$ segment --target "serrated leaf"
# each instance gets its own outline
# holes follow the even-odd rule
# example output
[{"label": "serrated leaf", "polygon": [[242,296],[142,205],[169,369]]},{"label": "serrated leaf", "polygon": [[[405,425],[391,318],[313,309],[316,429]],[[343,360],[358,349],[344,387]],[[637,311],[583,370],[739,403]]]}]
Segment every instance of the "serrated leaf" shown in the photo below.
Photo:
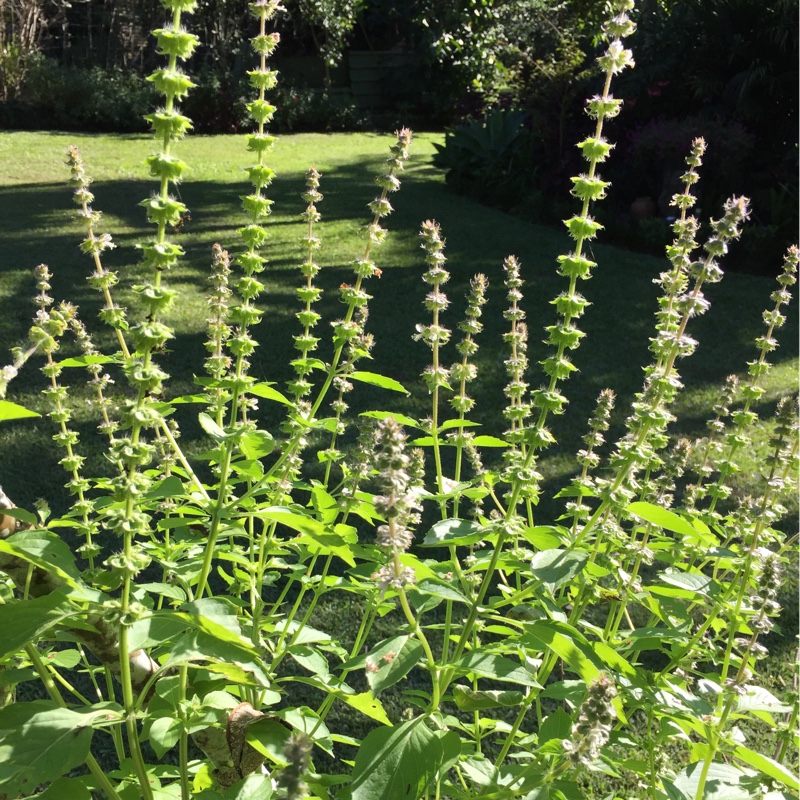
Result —
[{"label": "serrated leaf", "polygon": [[452,688],[454,700],[461,711],[471,711],[518,706],[522,703],[524,696],[522,692],[510,690],[511,691],[491,690],[481,691],[472,689],[471,687],[455,684]]},{"label": "serrated leaf", "polygon": [[29,643],[34,643],[50,629],[75,611],[61,590],[39,597],[26,600],[14,600],[0,604],[0,630],[3,634],[0,638],[0,658],[16,652]]},{"label": "serrated leaf", "polygon": [[569,738],[571,734],[572,724],[572,720],[569,714],[561,708],[557,708],[554,712],[549,715],[543,722],[538,735],[538,742],[540,745],[552,740],[561,740]]},{"label": "serrated leaf", "polygon": [[765,755],[759,753],[743,745],[738,745],[734,751],[734,755],[763,774],[795,791],[800,791],[800,779],[782,764]]},{"label": "serrated leaf", "polygon": [[61,777],[51,783],[49,787],[43,792],[36,796],[36,800],[92,800],[92,795],[90,790],[85,784],[85,778],[69,778]]},{"label": "serrated leaf", "polygon": [[744,685],[745,693],[738,697],[737,706],[737,712],[742,713],[752,711],[765,711],[775,713],[790,713],[792,710],[792,706],[782,702],[763,687],[752,685]]},{"label": "serrated leaf", "polygon": [[317,536],[325,535],[326,531],[325,527],[317,520],[299,513],[287,507],[281,506],[271,506],[259,510],[255,515],[259,518],[275,521],[301,533],[309,534]]},{"label": "serrated leaf", "polygon": [[347,378],[378,387],[405,394],[409,394],[408,390],[397,381],[382,375],[366,371],[356,371],[347,375]]},{"label": "serrated leaf", "polygon": [[486,447],[495,447],[500,448],[509,446],[508,442],[493,436],[485,435],[478,435],[472,441],[473,446]]},{"label": "serrated leaf", "polygon": [[468,598],[449,584],[441,581],[433,580],[423,580],[412,586],[414,592],[447,600],[468,604],[469,602]]},{"label": "serrated leaf", "polygon": [[272,778],[268,775],[262,774],[250,774],[242,781],[237,783],[228,789],[223,796],[223,800],[270,800],[273,796]]},{"label": "serrated leaf", "polygon": [[706,597],[710,597],[717,594],[718,587],[711,577],[698,573],[674,572],[669,573],[663,572],[658,574],[663,582],[681,589]]},{"label": "serrated leaf", "polygon": [[192,394],[173,398],[170,400],[168,405],[185,404],[210,404],[210,399],[209,395],[201,394]]},{"label": "serrated leaf", "polygon": [[536,526],[522,528],[522,534],[524,538],[538,549],[543,550],[558,548],[562,543],[562,539],[557,528],[549,526]]},{"label": "serrated leaf", "polygon": [[247,389],[248,393],[264,399],[270,400],[281,403],[288,406],[292,406],[295,404],[279,391],[273,388],[267,383],[261,382],[253,385]]},{"label": "serrated leaf", "polygon": [[416,718],[395,727],[386,727],[373,730],[367,735],[358,751],[353,771],[352,800],[419,800],[444,761],[444,749],[442,741],[426,726],[423,718]]},{"label": "serrated leaf", "polygon": [[251,461],[257,461],[272,452],[274,448],[274,438],[267,431],[259,430],[246,433],[239,439],[239,446],[244,457]]},{"label": "serrated leaf", "polygon": [[560,700],[568,700],[572,705],[577,706],[582,703],[586,695],[586,685],[584,681],[580,680],[565,680],[550,684],[542,691],[540,696]]},{"label": "serrated leaf", "polygon": [[446,519],[435,523],[427,533],[421,545],[425,547],[434,547],[475,544],[484,538],[492,532],[475,521],[458,519]]},{"label": "serrated leaf", "polygon": [[60,708],[52,708],[49,703],[41,701],[18,703],[0,709],[0,796],[14,797],[31,794],[37,786],[55,780],[84,762],[89,753],[93,731],[91,727],[91,716]]},{"label": "serrated leaf", "polygon": [[333,755],[333,744],[329,730],[317,713],[307,706],[301,706],[294,708],[281,709],[273,712],[273,716],[283,719],[294,728],[305,734],[318,746],[330,755]]},{"label": "serrated leaf", "polygon": [[399,682],[419,661],[423,652],[422,644],[415,637],[408,635],[401,635],[382,642],[367,655],[365,660],[367,681],[375,697],[383,690]]},{"label": "serrated leaf", "polygon": [[380,420],[391,419],[401,425],[407,427],[419,429],[421,427],[418,421],[405,415],[399,413],[386,411],[367,411],[359,414],[360,417],[370,418]]},{"label": "serrated leaf", "polygon": [[83,367],[111,363],[117,363],[117,359],[109,356],[99,355],[82,355],[84,356],[73,357],[57,362],[57,366],[65,368]]},{"label": "serrated leaf", "polygon": [[180,738],[183,726],[180,720],[174,717],[159,717],[152,722],[152,724],[149,729],[149,739],[152,746],[158,757],[162,758],[164,754],[177,744]]},{"label": "serrated leaf", "polygon": [[689,536],[698,536],[698,531],[687,520],[675,513],[660,506],[645,502],[633,502],[626,507],[626,511],[645,521],[667,530]]},{"label": "serrated leaf", "polygon": [[480,427],[480,423],[473,422],[465,419],[451,419],[444,422],[438,429],[438,433],[442,433],[454,429],[458,429],[476,427]]},{"label": "serrated leaf", "polygon": [[203,430],[217,442],[222,441],[226,438],[226,433],[209,415],[204,412],[198,413],[198,421]]},{"label": "serrated leaf", "polygon": [[66,669],[73,669],[81,660],[80,652],[76,650],[69,649],[65,650],[52,651],[43,659],[45,663]]},{"label": "serrated leaf", "polygon": [[330,679],[330,672],[327,660],[323,655],[313,648],[307,645],[294,645],[287,650],[295,661],[310,672],[320,677],[324,682]]},{"label": "serrated leaf", "polygon": [[456,675],[462,675],[471,674],[500,681],[515,683],[536,688],[542,688],[524,667],[508,658],[490,653],[483,652],[479,650],[473,650],[462,657],[455,665]]},{"label": "serrated leaf", "polygon": [[138,588],[156,595],[167,597],[183,603],[186,599],[186,594],[184,590],[174,584],[158,582],[139,584]]},{"label": "serrated leaf", "polygon": [[246,741],[260,753],[275,763],[281,765],[286,763],[283,751],[292,731],[273,716],[266,716],[252,723],[247,730]]},{"label": "serrated leaf", "polygon": [[161,481],[148,492],[146,496],[149,500],[156,499],[169,498],[182,496],[184,492],[182,481],[178,477],[173,475],[168,477]]},{"label": "serrated leaf", "polygon": [[27,561],[73,586],[78,586],[79,580],[79,573],[75,561],[75,555],[66,543],[53,532],[41,530],[24,530],[16,533],[7,539],[0,541],[0,552],[5,552]]},{"label": "serrated leaf", "polygon": [[[742,785],[741,780],[749,776],[745,773],[733,766],[716,762],[711,764],[708,772],[702,797],[705,800],[752,800],[753,795],[750,787]],[[696,798],[699,787],[700,776],[703,770],[703,762],[695,762],[683,770],[674,781],[674,786],[688,798]]]},{"label": "serrated leaf", "polygon": [[530,562],[531,570],[535,578],[555,588],[569,581],[582,571],[589,558],[588,552],[578,550],[551,549],[539,552],[534,555]]},{"label": "serrated leaf", "polygon": [[353,695],[341,694],[337,694],[337,697],[350,706],[366,716],[388,726],[392,724],[381,702],[373,696],[371,692],[366,692]]}]

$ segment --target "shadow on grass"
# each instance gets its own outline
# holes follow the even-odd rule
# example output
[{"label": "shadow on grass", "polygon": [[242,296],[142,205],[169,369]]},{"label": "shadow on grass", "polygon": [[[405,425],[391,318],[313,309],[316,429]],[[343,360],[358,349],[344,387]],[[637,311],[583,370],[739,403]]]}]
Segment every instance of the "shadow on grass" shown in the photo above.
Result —
[{"label": "shadow on grass", "polygon": [[[433,217],[442,224],[452,278],[447,288],[452,304],[443,323],[454,329],[462,317],[470,278],[479,270],[489,276],[490,288],[477,362],[481,373],[470,391],[477,403],[473,418],[494,435],[503,431],[505,368],[503,258],[511,252],[521,260],[526,281],[524,306],[530,331],[531,386],[535,389],[544,378],[536,363],[545,357],[542,328],[556,321],[550,300],[566,288],[566,281],[556,274],[555,258],[570,246],[564,232],[526,223],[451,193],[428,164],[411,162],[399,193],[390,197],[396,211],[384,224],[391,231],[387,243],[372,254],[383,275],[365,286],[372,295],[368,328],[375,336],[374,363],[365,368],[392,376],[413,391],[409,398],[361,385],[352,396],[352,414],[371,408],[389,408],[424,418],[429,412],[419,376],[429,361],[427,348],[410,340],[418,323],[426,322],[418,232],[421,221]],[[652,282],[667,262],[596,244],[592,255],[599,264],[591,282],[580,288],[592,303],[580,325],[588,335],[573,359],[579,371],[563,389],[572,403],[566,416],[551,421],[558,443],[541,462],[544,473],[565,481],[597,396],[604,387],[615,388],[619,397],[614,430],[619,433],[633,393],[640,388],[658,292]],[[22,342],[33,310],[33,265],[44,262],[54,270],[52,296],[74,302],[90,329],[103,331],[96,317],[101,302],[85,281],[92,262],[77,249],[83,234],[67,187],[60,183],[0,187],[0,291],[4,313],[0,317],[0,341],[8,346]],[[214,241],[235,252],[239,239],[236,229],[247,222],[238,209],[247,184],[204,181],[183,183],[179,193],[192,214],[174,239],[187,253],[166,279],[182,292],[169,320],[178,332],[162,362],[173,377],[171,395],[191,392],[204,358],[205,289]],[[254,376],[282,383],[291,377],[292,337],[297,331],[295,290],[300,282],[297,266],[303,259],[302,171],[281,175],[267,191],[276,211],[266,224],[272,234],[265,251],[270,263],[262,278],[268,288],[260,303],[266,312],[255,336],[262,344],[252,359]],[[692,322],[692,334],[701,341],[697,355],[680,365],[686,385],[716,387],[732,372],[742,372],[754,352],[752,341],[762,331],[761,314],[774,285],[770,279],[737,274],[706,290],[712,306],[708,315]],[[323,194],[319,285],[326,291],[317,309],[323,316],[319,335],[329,337],[328,322],[343,314],[336,289],[353,278],[348,264],[363,254],[364,242],[360,229],[370,216],[365,204],[377,194],[372,156],[330,170],[322,179]],[[153,233],[137,203],[152,191],[152,181],[124,180],[95,183],[96,207],[105,214],[99,230],[111,232],[118,246],[103,259],[107,268],[119,271],[118,303],[132,300],[131,286],[145,278],[134,246]],[[8,425],[2,435],[17,464],[29,462],[33,453],[48,475],[47,490],[64,492],[46,421]],[[0,471],[0,483],[22,504],[47,492],[16,467]],[[11,387],[10,398],[22,396],[40,410],[43,380],[31,366]],[[184,443],[196,451],[205,446],[193,406],[183,410]],[[797,314],[790,314],[778,360],[796,356]],[[681,430],[700,437],[709,408],[700,407],[681,418]],[[80,422],[82,438],[101,467],[103,446],[88,419]],[[277,410],[264,405],[264,426],[274,430],[279,421]],[[115,348],[107,330],[97,339],[104,348]],[[330,343],[325,340],[318,355],[325,360],[330,354]]]}]

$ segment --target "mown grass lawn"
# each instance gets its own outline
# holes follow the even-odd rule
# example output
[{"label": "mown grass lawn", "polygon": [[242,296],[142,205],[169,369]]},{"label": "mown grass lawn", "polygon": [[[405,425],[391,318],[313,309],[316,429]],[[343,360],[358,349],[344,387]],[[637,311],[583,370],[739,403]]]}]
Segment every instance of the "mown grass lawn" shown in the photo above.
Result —
[{"label": "mown grass lawn", "polygon": [[[427,398],[418,377],[427,362],[427,348],[412,340],[416,324],[425,320],[419,226],[427,218],[439,220],[447,240],[451,306],[444,323],[456,328],[469,280],[477,271],[487,274],[491,286],[478,360],[480,374],[472,393],[478,403],[472,418],[497,435],[503,428],[505,294],[502,263],[508,253],[519,257],[526,281],[524,305],[530,330],[531,385],[535,387],[542,378],[536,362],[545,357],[542,328],[556,319],[550,301],[567,287],[555,270],[556,257],[569,246],[565,232],[527,223],[453,194],[429,161],[441,134],[417,135],[401,191],[391,199],[396,211],[386,222],[391,236],[374,257],[384,274],[367,287],[373,294],[368,328],[376,337],[372,370],[392,376],[413,391],[408,399],[362,385],[352,397],[352,412],[383,407],[425,417]],[[111,233],[118,246],[103,261],[121,274],[116,300],[125,304],[142,275],[136,244],[150,235],[139,203],[155,188],[142,163],[153,147],[145,136],[81,136],[50,133],[0,133],[0,366],[9,360],[8,348],[23,343],[33,310],[33,266],[46,262],[54,273],[52,295],[75,302],[100,345],[113,351],[113,340],[95,317],[100,303],[85,281],[92,265],[77,249],[83,233],[72,203],[64,157],[67,144],[78,143],[94,180],[95,208],[105,213],[99,230]],[[336,289],[350,278],[349,264],[363,253],[362,225],[367,221],[366,203],[376,194],[374,181],[393,137],[373,134],[300,135],[281,137],[269,161],[278,175],[268,195],[274,199],[263,321],[256,334],[262,344],[252,362],[258,379],[282,382],[290,376],[291,336],[300,329],[294,317],[305,229],[300,219],[304,170],[313,163],[323,173],[319,262],[324,268],[317,282],[327,290],[319,308],[327,323],[341,314]],[[558,442],[539,463],[551,489],[568,480],[597,394],[608,386],[619,394],[614,430],[619,433],[630,401],[641,383],[658,291],[653,282],[667,262],[596,243],[591,250],[599,266],[582,291],[593,304],[580,326],[588,335],[573,359],[580,370],[564,388],[572,405],[552,426]],[[214,241],[235,252],[239,245],[236,229],[245,223],[238,197],[247,192],[243,170],[251,161],[241,136],[189,137],[177,150],[192,168],[179,193],[192,212],[177,237],[187,255],[167,280],[182,293],[168,320],[177,332],[163,365],[172,375],[171,394],[191,393],[204,356],[205,289]],[[693,438],[702,436],[721,384],[729,373],[743,374],[754,355],[753,339],[762,332],[761,315],[775,286],[772,279],[733,273],[706,291],[713,307],[707,315],[694,321],[691,333],[700,341],[699,351],[680,367],[687,387],[678,404],[675,432]],[[66,500],[50,423],[44,418],[2,424],[0,431],[0,484],[19,504],[29,507],[40,496],[60,510]],[[778,398],[797,390],[797,313],[792,309],[759,412],[768,420]],[[81,432],[81,451],[89,456],[88,474],[104,472],[103,444],[87,407],[82,375],[74,370],[64,376],[76,382],[74,426]],[[797,626],[796,607],[782,617],[785,639],[776,646],[765,671],[774,681],[791,680],[789,653]],[[10,387],[8,398],[45,413],[39,391],[45,383],[32,361]],[[183,421],[183,444],[191,454],[207,444],[191,412]],[[558,501],[541,502],[537,522],[552,522],[562,510]],[[757,480],[746,460],[737,490],[745,493]],[[279,432],[275,407],[264,406],[262,426]],[[764,424],[757,433],[758,444],[765,446],[770,425]],[[786,597],[796,595],[796,576],[792,576]],[[338,608],[326,612],[341,620]],[[613,160],[606,174],[613,181]]]},{"label": "mown grass lawn", "polygon": [[[473,391],[478,403],[474,418],[493,432],[502,430],[504,298],[502,259],[514,253],[523,263],[533,387],[541,380],[536,364],[544,355],[540,331],[555,320],[549,301],[566,287],[555,271],[555,259],[569,244],[564,232],[527,223],[453,194],[429,161],[441,134],[418,134],[400,192],[391,198],[396,212],[386,221],[391,236],[375,257],[384,274],[369,287],[374,296],[368,324],[377,341],[372,369],[393,376],[415,392],[402,409],[424,416],[426,400],[417,380],[428,353],[410,338],[423,318],[422,252],[418,248],[418,227],[424,219],[435,218],[443,226],[452,278],[447,288],[453,303],[445,321],[455,329],[470,276],[480,271],[489,277],[491,288],[479,361],[481,373]],[[104,212],[101,230],[111,233],[118,247],[104,258],[107,266],[120,272],[117,302],[126,302],[141,273],[136,245],[149,234],[142,209],[136,205],[155,188],[142,163],[153,147],[147,136],[104,136],[25,132],[0,134],[0,341],[4,350],[23,341],[32,312],[33,266],[46,262],[54,273],[53,296],[75,302],[101,345],[111,346],[111,338],[96,318],[98,299],[85,282],[91,262],[77,250],[82,234],[71,199],[64,153],[68,144],[77,143],[94,178],[95,208]],[[392,136],[361,134],[301,134],[281,137],[269,160],[278,175],[269,193],[274,198],[264,319],[257,334],[264,344],[253,361],[259,378],[281,381],[287,378],[297,305],[295,298],[304,229],[299,219],[304,171],[312,163],[323,173],[319,262],[324,268],[319,281],[327,290],[320,307],[327,321],[339,314],[336,287],[350,279],[349,264],[362,253],[366,204],[375,194],[374,182]],[[593,303],[582,323],[587,337],[574,359],[581,371],[565,386],[572,406],[552,427],[559,442],[541,462],[546,477],[563,479],[569,473],[595,399],[601,388],[613,387],[620,396],[616,420],[624,420],[626,404],[640,385],[658,292],[653,282],[667,261],[596,244],[592,249],[599,266],[582,291]],[[239,246],[236,228],[244,223],[238,197],[247,192],[243,169],[251,160],[241,136],[188,137],[177,150],[192,169],[179,192],[192,213],[177,236],[187,255],[168,279],[182,294],[169,319],[177,334],[166,361],[175,395],[190,391],[204,353],[205,285],[214,241],[233,251]],[[696,355],[681,366],[687,389],[679,403],[678,432],[700,436],[721,382],[732,372],[742,373],[761,327],[761,313],[775,284],[768,278],[732,273],[719,285],[708,287],[712,310],[693,324],[693,334],[702,342]],[[28,504],[38,495],[58,499],[61,479],[49,442],[50,427],[45,419],[5,424],[0,482],[13,497]],[[768,417],[778,396],[794,391],[797,369],[797,315],[791,313],[761,410]],[[9,398],[43,411],[38,391],[43,382],[31,363],[11,386]],[[354,410],[398,401],[376,389],[353,396]],[[85,446],[93,451],[93,424],[87,413],[77,414]],[[41,478],[33,483],[22,466],[35,456]],[[186,440],[201,436],[189,420]],[[613,181],[613,161],[606,172]]]}]

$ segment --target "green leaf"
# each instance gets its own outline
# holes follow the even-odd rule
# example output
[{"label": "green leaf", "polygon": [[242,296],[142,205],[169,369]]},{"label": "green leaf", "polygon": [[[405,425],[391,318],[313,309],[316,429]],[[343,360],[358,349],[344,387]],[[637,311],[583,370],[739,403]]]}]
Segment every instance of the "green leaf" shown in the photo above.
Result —
[{"label": "green leaf", "polygon": [[294,728],[305,734],[318,746],[330,755],[333,755],[333,743],[329,730],[317,713],[307,706],[300,706],[296,708],[281,709],[273,712],[274,716],[281,718]]},{"label": "green leaf", "polygon": [[392,724],[381,702],[374,697],[370,691],[358,694],[352,695],[337,693],[337,697],[350,706],[366,716],[388,726]]},{"label": "green leaf", "polygon": [[395,380],[378,374],[366,371],[356,371],[347,375],[347,378],[400,393],[409,394],[408,390]]},{"label": "green leaf", "polygon": [[559,535],[559,529],[551,526],[535,526],[534,528],[526,527],[522,529],[522,536],[530,543],[540,550],[544,550],[558,548],[562,543],[562,539]]},{"label": "green leaf", "polygon": [[0,552],[4,552],[22,559],[40,568],[46,572],[73,586],[77,586],[79,581],[79,573],[75,561],[75,555],[68,545],[53,532],[41,530],[24,530],[16,533],[7,539],[0,541]]},{"label": "green leaf", "polygon": [[718,586],[711,577],[698,573],[674,572],[663,572],[658,574],[661,580],[668,584],[693,593],[706,597],[710,597],[718,593]]},{"label": "green leaf", "polygon": [[61,777],[51,783],[49,787],[43,792],[36,796],[37,800],[92,800],[92,795],[90,790],[85,784],[85,778],[67,778]]},{"label": "green leaf", "polygon": [[326,533],[326,529],[319,521],[295,511],[287,507],[279,506],[271,506],[259,510],[255,515],[261,519],[265,519],[277,522],[299,532],[316,536],[324,536]]},{"label": "green leaf", "polygon": [[431,596],[466,604],[470,602],[466,596],[462,594],[448,583],[443,581],[427,579],[413,585],[412,589],[415,594],[419,594],[425,596]]},{"label": "green leaf", "polygon": [[800,791],[800,781],[796,775],[780,763],[767,756],[754,751],[743,745],[738,745],[734,751],[734,755],[763,774],[795,791]]},{"label": "green leaf", "polygon": [[186,594],[184,590],[175,584],[171,584],[159,582],[138,584],[137,588],[159,596],[163,596],[181,602],[186,601]]},{"label": "green leaf", "polygon": [[535,578],[555,588],[569,581],[581,572],[588,560],[589,556],[587,552],[578,550],[550,549],[536,553],[531,560],[531,570]]},{"label": "green leaf", "polygon": [[355,567],[355,557],[352,549],[345,541],[342,537],[336,534],[314,534],[310,533],[299,536],[290,543],[306,546],[312,554],[334,555],[341,559],[351,567]]},{"label": "green leaf", "polygon": [[184,494],[184,490],[182,482],[177,476],[169,476],[157,484],[148,492],[146,496],[148,500],[157,499],[179,497]]},{"label": "green leaf", "polygon": [[240,449],[245,458],[252,461],[256,461],[271,453],[274,448],[274,438],[267,431],[257,430],[246,433],[242,436],[239,442]]},{"label": "green leaf", "polygon": [[209,415],[204,412],[198,413],[198,421],[203,430],[217,442],[223,441],[227,436],[225,432]]},{"label": "green leaf", "polygon": [[480,427],[480,423],[473,422],[465,419],[451,419],[444,422],[438,429],[438,433],[442,433],[452,429],[459,429],[473,427]]},{"label": "green leaf", "polygon": [[99,355],[84,355],[65,359],[57,363],[57,366],[64,368],[83,367],[94,365],[112,363],[118,363],[117,359],[109,356]]},{"label": "green leaf", "polygon": [[419,429],[421,426],[417,420],[402,414],[388,411],[369,411],[360,413],[358,416],[380,420],[391,419],[403,426]]},{"label": "green leaf", "polygon": [[66,669],[72,669],[82,660],[78,650],[66,649],[68,650],[60,650],[52,651],[43,658],[44,662],[50,665]]},{"label": "green leaf", "polygon": [[471,674],[500,681],[510,682],[541,689],[541,687],[526,669],[510,659],[478,650],[473,650],[462,657],[455,665],[456,675],[464,675]]},{"label": "green leaf", "polygon": [[698,532],[687,520],[677,514],[662,507],[646,502],[633,502],[625,510],[645,521],[667,530],[685,535],[697,537]]},{"label": "green leaf", "polygon": [[455,519],[446,519],[438,522],[428,531],[421,545],[425,547],[435,547],[473,544],[487,537],[492,531],[474,521]]},{"label": "green leaf", "polygon": [[[266,687],[269,683],[263,671],[261,653],[250,640],[243,637],[240,632],[237,618],[230,604],[216,598],[206,598],[184,605],[189,613],[162,610],[152,613],[152,623],[163,620],[167,628],[183,625],[192,626],[179,635],[173,635],[163,640],[172,644],[166,663],[171,664],[198,661],[208,662],[207,669],[225,674],[230,679],[242,684]],[[152,635],[153,624],[149,626]]]},{"label": "green leaf", "polygon": [[561,700],[568,700],[572,705],[577,706],[581,704],[585,698],[586,694],[586,685],[584,681],[580,680],[565,680],[546,685],[547,686],[540,696]]},{"label": "green leaf", "polygon": [[294,406],[293,402],[276,389],[272,388],[270,384],[261,382],[254,385],[248,388],[248,393],[266,399],[281,403],[288,406]]},{"label": "green leaf", "polygon": [[223,800],[268,800],[273,797],[273,792],[271,776],[263,774],[251,774],[227,790],[223,796]]},{"label": "green leaf", "polygon": [[742,713],[752,711],[765,711],[775,713],[790,713],[792,710],[792,706],[782,702],[767,690],[761,687],[753,685],[744,685],[745,693],[738,698],[737,707],[737,712]]},{"label": "green leaf", "polygon": [[558,623],[546,622],[538,622],[527,625],[522,640],[535,649],[542,650],[550,650],[557,655],[577,674],[587,683],[591,683],[600,672],[594,655],[588,646],[582,641],[583,637],[576,631],[562,632],[561,627]]},{"label": "green leaf", "polygon": [[[715,762],[710,765],[703,793],[702,800],[752,800],[753,796],[750,786],[742,786],[742,779],[748,777],[747,774],[733,766]],[[674,786],[688,798],[696,799],[699,786],[700,777],[703,769],[703,762],[695,762],[683,770],[675,779]]]},{"label": "green leaf", "polygon": [[446,758],[443,741],[427,727],[423,718],[419,717],[395,727],[378,728],[367,735],[358,751],[353,771],[352,800],[418,800],[437,773]]},{"label": "green leaf", "polygon": [[180,738],[183,726],[179,718],[171,717],[158,717],[152,723],[149,730],[149,740],[159,759],[163,758],[164,754],[175,746]]},{"label": "green leaf", "polygon": [[485,435],[478,435],[472,441],[473,445],[481,447],[507,447],[509,446],[508,442],[493,436]]},{"label": "green leaf", "polygon": [[[563,659],[567,665],[587,683],[593,682],[603,668],[610,669],[623,674],[632,679],[636,679],[638,674],[635,668],[613,648],[602,642],[589,642],[582,634],[567,623],[544,620],[526,624],[523,642],[529,639],[540,642],[539,649],[549,649]],[[625,720],[621,704],[615,701],[615,707],[620,719]]]},{"label": "green leaf", "polygon": [[29,643],[36,643],[44,633],[75,612],[62,591],[57,591],[37,598],[14,600],[0,605],[0,658],[17,652]]},{"label": "green leaf", "polygon": [[422,646],[416,638],[410,635],[401,635],[382,642],[369,653],[365,659],[367,681],[372,691],[373,695],[377,696],[381,691],[399,682],[419,661],[423,652]]},{"label": "green leaf", "polygon": [[570,737],[572,728],[572,720],[569,714],[563,708],[557,708],[554,712],[549,715],[543,722],[538,735],[538,742],[540,745],[552,740],[562,740]]},{"label": "green leaf", "polygon": [[472,689],[471,687],[455,684],[452,688],[454,700],[461,711],[468,711],[485,710],[494,708],[519,706],[523,702],[524,696],[522,692],[516,691],[509,691],[491,690],[481,691]]},{"label": "green leaf", "polygon": [[0,400],[0,422],[24,418],[33,418],[40,417],[41,415],[22,406],[12,402],[4,400]]},{"label": "green leaf", "polygon": [[78,713],[67,709],[53,708],[49,702],[35,701],[15,704],[0,709],[0,797],[7,796],[11,798],[32,793],[38,785],[55,780],[84,762],[89,753],[93,731],[91,727],[91,715]]},{"label": "green leaf", "polygon": [[313,674],[318,676],[324,681],[330,680],[330,672],[327,660],[322,654],[313,648],[307,645],[294,645],[288,649],[288,652],[296,662]]},{"label": "green leaf", "polygon": [[286,762],[283,752],[292,731],[284,724],[273,716],[268,715],[252,723],[247,730],[246,741],[260,753],[268,758],[274,763],[283,766]]},{"label": "green leaf", "polygon": [[39,520],[35,514],[25,509],[19,508],[12,508],[8,509],[2,509],[2,513],[13,518],[21,521],[29,525],[34,526],[39,525]]}]

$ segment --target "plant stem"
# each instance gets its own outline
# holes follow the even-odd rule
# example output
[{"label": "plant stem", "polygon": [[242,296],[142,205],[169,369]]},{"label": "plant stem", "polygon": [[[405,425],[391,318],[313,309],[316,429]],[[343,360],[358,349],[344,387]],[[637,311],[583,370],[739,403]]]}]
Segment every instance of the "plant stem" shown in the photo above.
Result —
[{"label": "plant stem", "polygon": [[[42,660],[34,645],[26,645],[25,651],[52,701],[60,708],[68,708],[53,680],[47,667]],[[91,753],[89,753],[85,760],[86,765],[90,772],[97,782],[100,788],[109,800],[122,800],[119,795]]]}]

